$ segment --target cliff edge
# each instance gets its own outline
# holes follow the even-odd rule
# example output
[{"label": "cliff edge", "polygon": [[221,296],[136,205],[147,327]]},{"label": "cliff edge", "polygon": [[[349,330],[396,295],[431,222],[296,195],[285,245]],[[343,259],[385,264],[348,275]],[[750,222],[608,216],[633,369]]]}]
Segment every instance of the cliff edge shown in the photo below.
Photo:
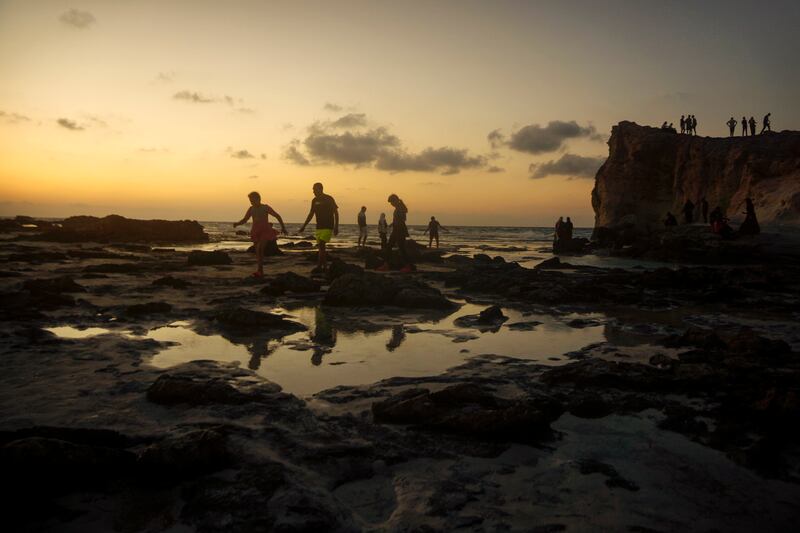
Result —
[{"label": "cliff edge", "polygon": [[595,212],[595,235],[601,227],[611,229],[626,226],[637,234],[662,229],[666,212],[671,210],[682,222],[682,208],[687,198],[696,204],[695,219],[700,216],[699,201],[705,195],[711,209],[719,205],[734,222],[742,217],[744,199],[749,196],[753,199],[761,224],[788,224],[800,226],[800,132],[788,131],[747,137],[717,138],[681,135],[624,121],[613,127],[609,143],[609,157],[597,172],[591,201]]}]

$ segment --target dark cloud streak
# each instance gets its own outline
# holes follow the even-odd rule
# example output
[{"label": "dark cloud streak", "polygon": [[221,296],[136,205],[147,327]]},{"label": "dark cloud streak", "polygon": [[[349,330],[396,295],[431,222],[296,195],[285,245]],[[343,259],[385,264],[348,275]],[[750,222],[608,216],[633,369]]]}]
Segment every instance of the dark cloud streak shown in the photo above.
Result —
[{"label": "dark cloud streak", "polygon": [[80,125],[76,122],[72,120],[64,118],[60,118],[55,122],[60,126],[66,129],[74,131],[80,131],[86,129]]},{"label": "dark cloud streak", "polygon": [[605,157],[587,157],[566,153],[557,160],[551,160],[545,163],[539,164],[531,164],[529,167],[532,179],[541,179],[549,176],[558,175],[568,176],[571,178],[593,178],[600,167],[605,161]]},{"label": "dark cloud streak", "polygon": [[79,29],[86,29],[96,22],[96,18],[89,12],[76,9],[71,9],[59,15],[59,19],[63,24]]}]

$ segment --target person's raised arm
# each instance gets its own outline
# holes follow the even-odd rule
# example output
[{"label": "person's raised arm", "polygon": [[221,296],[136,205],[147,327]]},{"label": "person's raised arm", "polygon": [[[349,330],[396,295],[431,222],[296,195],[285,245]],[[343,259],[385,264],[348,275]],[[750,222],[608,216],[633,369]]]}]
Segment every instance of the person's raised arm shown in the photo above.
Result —
[{"label": "person's raised arm", "polygon": [[338,236],[339,228],[339,216],[338,207],[337,207],[335,208],[334,209],[334,235]]},{"label": "person's raised arm", "polygon": [[449,232],[449,230],[440,224],[439,227],[444,231]]},{"label": "person's raised arm", "polygon": [[307,217],[301,227],[298,231],[297,233],[299,234],[303,232],[313,216],[314,216],[314,206],[312,202],[312,206],[309,212]]},{"label": "person's raised arm", "polygon": [[240,225],[242,225],[246,223],[249,218],[250,218],[251,214],[252,207],[249,207],[247,211],[242,219],[238,222],[233,223],[234,228]]}]

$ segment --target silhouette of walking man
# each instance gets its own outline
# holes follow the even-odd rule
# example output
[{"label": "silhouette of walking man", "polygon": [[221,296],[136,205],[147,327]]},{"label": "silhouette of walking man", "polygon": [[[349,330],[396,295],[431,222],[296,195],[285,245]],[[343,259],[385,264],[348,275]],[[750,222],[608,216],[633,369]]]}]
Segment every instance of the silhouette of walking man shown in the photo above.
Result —
[{"label": "silhouette of walking man", "polygon": [[742,127],[742,136],[747,136],[748,128],[748,124],[746,116],[743,116],[742,119],[741,123]]},{"label": "silhouette of walking man", "polygon": [[765,130],[766,131],[771,131],[771,126],[770,119],[771,113],[767,113],[763,118],[762,123],[762,129],[760,133],[763,134]]},{"label": "silhouette of walking man", "polygon": [[729,128],[730,133],[730,137],[733,137],[735,134],[735,130],[737,123],[737,121],[733,118],[735,117],[731,117],[727,124]]},{"label": "silhouette of walking man", "polygon": [[749,120],[750,131],[750,135],[755,137],[756,133],[756,128],[757,124],[753,116],[751,116]]},{"label": "silhouette of walking man", "polygon": [[682,114],[679,123],[680,127],[680,131],[681,135],[686,133],[686,120],[684,116]]}]

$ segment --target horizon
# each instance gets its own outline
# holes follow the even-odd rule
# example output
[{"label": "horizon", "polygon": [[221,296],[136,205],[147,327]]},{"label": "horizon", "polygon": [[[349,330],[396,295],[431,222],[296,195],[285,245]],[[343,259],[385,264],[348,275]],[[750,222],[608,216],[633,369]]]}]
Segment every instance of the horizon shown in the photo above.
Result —
[{"label": "horizon", "polygon": [[0,210],[0,216],[64,217],[82,215],[218,221],[239,219],[248,206],[246,195],[255,189],[286,219],[303,220],[308,211],[312,184],[320,180],[339,203],[342,222],[354,219],[361,204],[373,212],[389,212],[387,194],[398,193],[410,207],[409,222],[418,225],[434,214],[446,225],[496,227],[549,227],[560,216],[570,216],[579,228],[595,225],[590,196],[596,170],[605,159],[611,126],[625,119],[656,127],[690,113],[698,116],[700,136],[727,136],[728,117],[772,115],[774,130],[799,129],[800,113],[793,92],[800,79],[797,69],[787,68],[798,43],[792,26],[800,17],[800,6],[792,2],[772,2],[767,13],[758,2],[673,2],[666,4],[631,2],[408,2],[401,6],[377,2],[231,2],[222,6],[212,2],[28,2],[0,0]]}]

